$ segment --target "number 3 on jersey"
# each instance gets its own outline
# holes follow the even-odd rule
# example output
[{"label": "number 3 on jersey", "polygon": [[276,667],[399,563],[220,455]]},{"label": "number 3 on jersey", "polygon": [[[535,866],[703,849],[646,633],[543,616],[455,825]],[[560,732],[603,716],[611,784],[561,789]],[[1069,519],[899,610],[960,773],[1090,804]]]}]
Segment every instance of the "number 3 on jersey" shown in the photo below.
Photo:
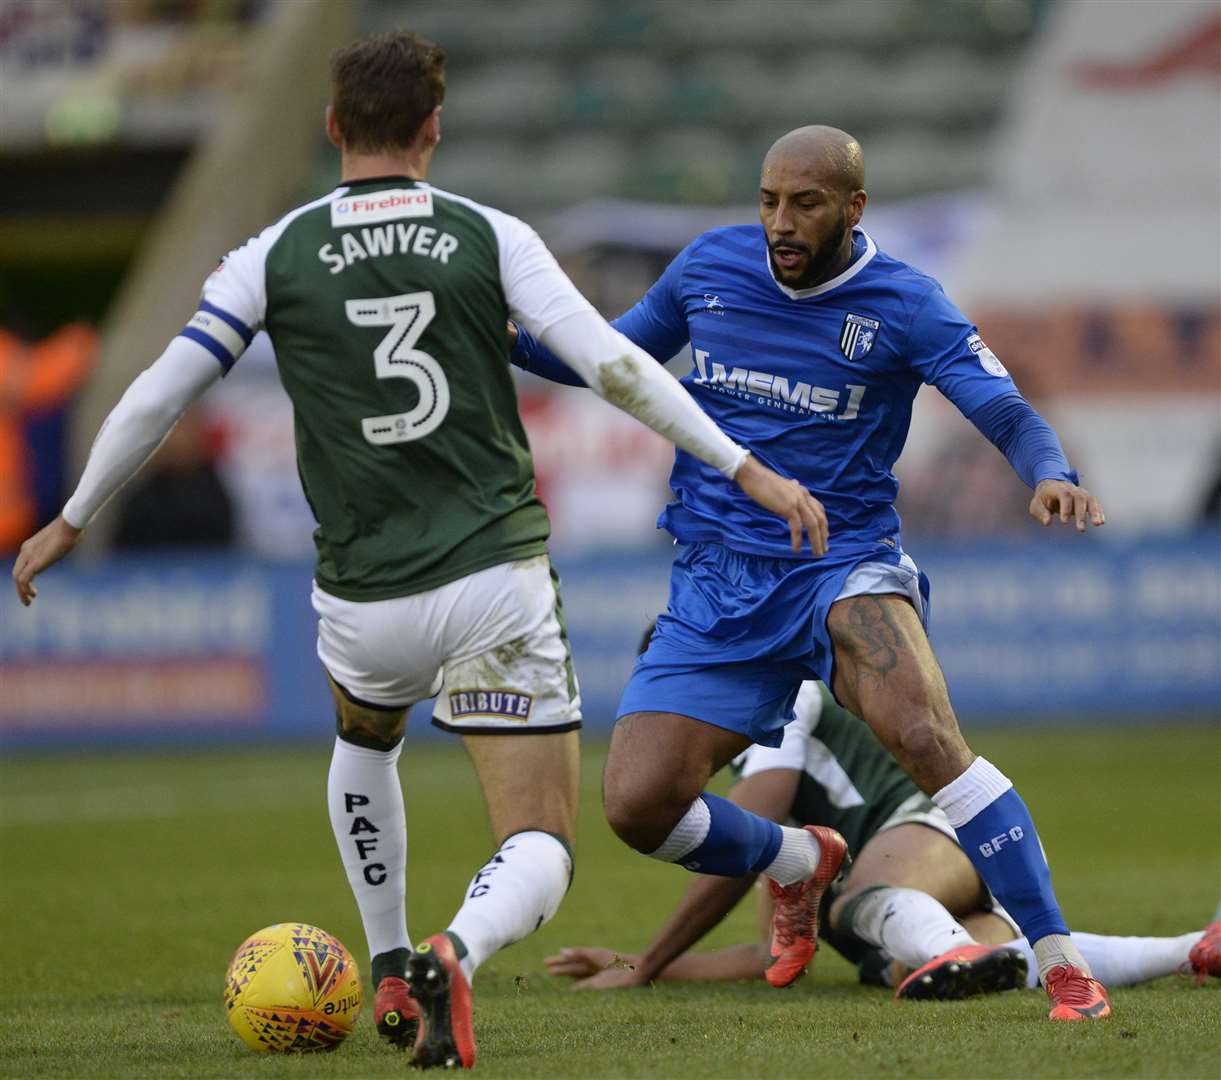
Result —
[{"label": "number 3 on jersey", "polygon": [[387,326],[391,328],[374,351],[375,371],[378,379],[405,378],[412,381],[419,393],[419,402],[408,412],[361,419],[362,429],[367,441],[378,446],[412,441],[428,435],[442,423],[448,411],[450,402],[448,382],[440,365],[433,357],[413,347],[437,313],[433,294],[425,291],[389,297],[347,300],[345,307],[348,320],[355,325],[366,327]]}]

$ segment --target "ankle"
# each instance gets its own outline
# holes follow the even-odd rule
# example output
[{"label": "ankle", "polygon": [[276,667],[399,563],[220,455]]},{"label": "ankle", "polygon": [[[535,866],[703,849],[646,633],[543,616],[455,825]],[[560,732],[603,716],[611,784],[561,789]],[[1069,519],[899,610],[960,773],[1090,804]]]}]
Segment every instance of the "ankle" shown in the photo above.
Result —
[{"label": "ankle", "polygon": [[397,948],[375,955],[371,962],[371,973],[372,983],[375,989],[384,978],[392,977],[405,979],[410,950],[406,948]]}]

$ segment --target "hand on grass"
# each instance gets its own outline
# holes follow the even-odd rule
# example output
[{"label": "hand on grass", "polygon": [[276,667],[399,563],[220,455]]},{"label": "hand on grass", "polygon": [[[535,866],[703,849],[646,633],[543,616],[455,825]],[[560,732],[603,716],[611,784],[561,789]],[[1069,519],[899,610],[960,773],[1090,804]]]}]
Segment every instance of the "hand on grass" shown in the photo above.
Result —
[{"label": "hand on grass", "polygon": [[546,958],[545,963],[550,974],[578,979],[573,988],[578,990],[599,989],[616,989],[643,985],[644,981],[638,976],[638,958],[634,956],[625,956],[611,949],[595,947],[563,948],[559,953]]}]

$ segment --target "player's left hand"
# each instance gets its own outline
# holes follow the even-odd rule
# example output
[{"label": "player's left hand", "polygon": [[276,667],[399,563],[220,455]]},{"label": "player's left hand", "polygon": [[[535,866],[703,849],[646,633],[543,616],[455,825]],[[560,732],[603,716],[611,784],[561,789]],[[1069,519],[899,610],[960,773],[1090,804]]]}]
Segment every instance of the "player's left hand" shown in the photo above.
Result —
[{"label": "player's left hand", "polygon": [[74,528],[61,515],[21,545],[12,573],[18,597],[24,606],[29,606],[39,592],[32,582],[36,575],[56,563],[74,548],[83,534],[83,530]]},{"label": "player's left hand", "polygon": [[803,544],[803,535],[808,538],[812,554],[817,558],[826,554],[828,542],[828,524],[823,506],[810,492],[793,479],[785,479],[760,462],[752,455],[747,455],[733,478],[740,488],[759,505],[785,519],[790,531],[791,549],[799,554]]},{"label": "player's left hand", "polygon": [[643,985],[637,974],[636,957],[625,956],[613,950],[599,947],[563,948],[558,954],[547,957],[544,961],[550,974],[578,979],[573,989],[613,989]]},{"label": "player's left hand", "polygon": [[1068,481],[1053,479],[1047,479],[1040,482],[1029,505],[1029,512],[1045,527],[1050,526],[1056,519],[1065,524],[1075,520],[1078,533],[1085,532],[1087,517],[1091,524],[1097,527],[1105,524],[1105,514],[1099,501],[1085,489]]}]

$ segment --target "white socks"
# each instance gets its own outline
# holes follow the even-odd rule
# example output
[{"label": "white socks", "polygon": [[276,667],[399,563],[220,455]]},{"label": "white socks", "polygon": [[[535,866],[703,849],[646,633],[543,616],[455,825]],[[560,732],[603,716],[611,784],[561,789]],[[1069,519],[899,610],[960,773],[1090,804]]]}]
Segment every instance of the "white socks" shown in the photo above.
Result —
[{"label": "white socks", "polygon": [[[337,738],[328,779],[328,804],[332,826],[348,878],[361,915],[371,957],[412,946],[405,925],[406,825],[402,792],[397,769],[402,743],[389,751],[366,749]],[[466,889],[463,905],[448,928],[467,949],[460,963],[469,982],[476,968],[495,951],[530,934],[553,916],[571,881],[572,859],[565,845],[548,833],[529,831],[510,836],[475,876]]]},{"label": "white socks", "polygon": [[[1119,937],[1073,932],[1072,939],[1089,964],[1095,978],[1108,987],[1128,986],[1175,973],[1187,961],[1190,950],[1202,936],[1201,931],[1173,937]],[[1028,987],[1038,986],[1038,974],[1034,951],[1023,937],[1013,942],[1011,946],[1024,952],[1028,960]]]},{"label": "white socks", "polygon": [[953,781],[932,795],[933,802],[944,811],[952,827],[957,829],[973,820],[980,812],[1013,787],[1012,782],[992,764],[982,757],[976,757],[970,766]]},{"label": "white socks", "polygon": [[648,853],[649,857],[665,862],[678,863],[703,843],[709,833],[711,825],[711,815],[709,807],[702,798],[696,798],[663,843],[655,851]]},{"label": "white socks", "polygon": [[1053,967],[1069,964],[1083,970],[1087,976],[1092,976],[1091,968],[1075,943],[1075,938],[1068,935],[1050,934],[1039,939],[1033,946],[1033,952],[1037,962],[1039,978],[1041,982]]},{"label": "white socks", "polygon": [[397,767],[402,744],[389,751],[366,749],[336,738],[327,786],[329,816],[347,876],[360,912],[371,957],[397,949],[411,949],[406,926],[405,882],[406,870],[406,825],[403,798]]},{"label": "white socks", "polygon": [[975,942],[965,928],[934,898],[917,890],[884,886],[864,891],[847,902],[848,929],[864,940],[881,948],[911,969],[918,968],[932,959],[952,949]]},{"label": "white socks", "polygon": [[528,831],[509,836],[488,862],[477,872],[467,888],[463,904],[448,928],[467,949],[460,963],[469,983],[480,964],[499,949],[525,937],[540,927],[554,915],[569,886],[572,873],[572,860],[568,848],[556,837],[540,831]]},{"label": "white socks", "polygon": [[817,839],[806,829],[781,826],[782,840],[774,860],[763,870],[764,874],[783,886],[791,885],[811,877],[817,869],[822,857],[822,849]]}]

